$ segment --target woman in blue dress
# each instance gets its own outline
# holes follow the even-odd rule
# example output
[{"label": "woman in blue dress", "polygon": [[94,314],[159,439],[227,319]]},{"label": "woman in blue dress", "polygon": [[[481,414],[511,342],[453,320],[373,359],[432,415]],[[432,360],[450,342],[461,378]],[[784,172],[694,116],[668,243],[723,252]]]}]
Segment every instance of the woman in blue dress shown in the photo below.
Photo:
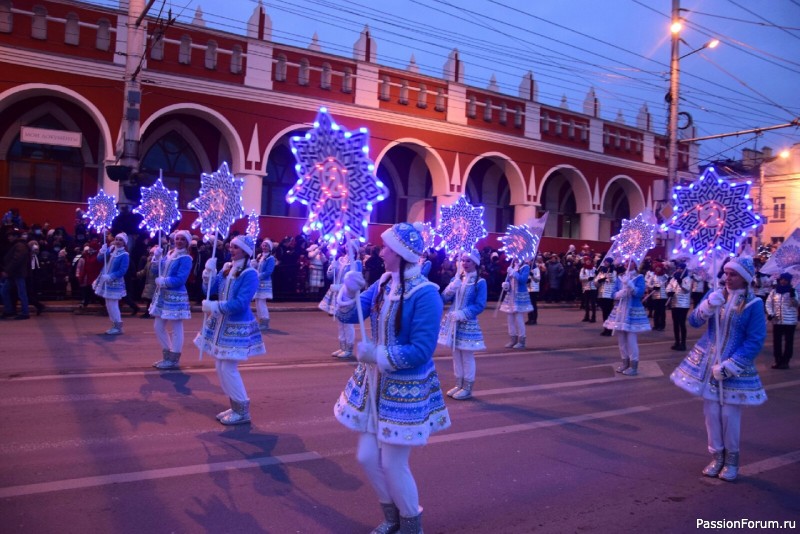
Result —
[{"label": "woman in blue dress", "polygon": [[104,264],[108,262],[103,272],[94,282],[95,294],[105,299],[107,312],[113,326],[104,333],[108,335],[123,335],[121,314],[119,307],[119,300],[126,296],[125,277],[129,264],[129,255],[126,249],[129,237],[124,233],[119,233],[115,237],[110,248],[105,244],[101,247],[97,256],[99,263]]},{"label": "woman in blue dress", "polygon": [[620,288],[614,295],[616,303],[609,317],[604,323],[604,328],[614,331],[618,338],[618,342],[622,364],[616,368],[617,372],[627,376],[634,376],[638,374],[639,353],[638,340],[638,333],[652,330],[642,300],[645,290],[645,283],[644,276],[636,272],[636,263],[631,260],[627,260],[626,272],[619,277]]},{"label": "woman in blue dress", "polygon": [[506,281],[502,285],[502,289],[507,292],[499,311],[507,312],[508,330],[510,340],[504,347],[524,350],[526,342],[525,321],[526,314],[534,309],[533,308],[527,286],[530,268],[527,264],[523,264],[520,268],[516,268],[516,261],[508,268]]},{"label": "woman in blue dress", "polygon": [[189,298],[185,284],[191,271],[192,261],[188,248],[192,236],[187,230],[178,230],[173,235],[173,248],[165,258],[161,258],[161,248],[156,249],[154,260],[160,263],[160,274],[156,279],[156,290],[149,312],[154,318],[154,329],[158,340],[162,348],[162,359],[152,365],[157,368],[165,370],[178,368],[184,340],[184,326],[183,321],[191,317]]},{"label": "woman in blue dress", "polygon": [[272,273],[275,267],[276,261],[272,253],[273,243],[268,239],[264,239],[261,244],[261,253],[254,267],[258,273],[259,286],[255,295],[256,311],[260,330],[265,331],[269,330],[270,318],[267,301],[273,299]]}]

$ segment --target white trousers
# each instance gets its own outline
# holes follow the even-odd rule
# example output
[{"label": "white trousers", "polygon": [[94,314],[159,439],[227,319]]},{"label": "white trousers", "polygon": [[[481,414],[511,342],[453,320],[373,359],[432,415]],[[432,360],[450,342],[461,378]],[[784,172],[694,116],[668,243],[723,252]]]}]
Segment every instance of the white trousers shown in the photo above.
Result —
[{"label": "white trousers", "polygon": [[121,323],[122,321],[121,314],[119,306],[119,299],[114,299],[106,298],[105,301],[108,314],[110,320],[114,323]]},{"label": "white trousers", "polygon": [[618,338],[618,342],[620,353],[622,359],[629,359],[632,361],[638,361],[639,359],[638,334],[631,332],[627,332],[616,330],[615,334]]},{"label": "white trousers", "polygon": [[412,446],[395,445],[382,443],[379,446],[376,434],[362,433],[359,438],[357,454],[357,459],[363,468],[381,503],[394,503],[398,508],[402,517],[413,517],[419,514],[419,497],[416,483],[410,469],[409,460]]},{"label": "white trousers", "polygon": [[156,336],[163,349],[178,353],[181,353],[184,340],[184,333],[183,320],[165,320],[160,317],[156,317],[154,321],[154,328]]},{"label": "white trousers", "polygon": [[238,368],[238,361],[232,360],[226,360],[216,359],[216,368],[222,389],[229,398],[237,402],[244,402],[248,400],[244,384]]},{"label": "white trousers", "polygon": [[468,351],[460,349],[454,349],[453,354],[453,366],[456,379],[462,378],[471,382],[474,382],[476,374],[476,365],[474,351]]},{"label": "white trousers", "polygon": [[262,298],[264,299],[258,298],[260,299],[255,299],[256,305],[257,319],[261,320],[262,319],[270,319],[269,311],[267,305],[267,298]]},{"label": "white trousers", "polygon": [[508,331],[509,335],[513,336],[526,337],[525,326],[525,313],[515,312],[513,313],[508,313],[507,322],[508,320]]},{"label": "white trousers", "polygon": [[345,343],[349,346],[352,346],[354,344],[355,336],[355,329],[353,324],[343,323],[337,320],[338,328],[338,338],[341,343]]},{"label": "white trousers", "polygon": [[742,406],[730,404],[720,405],[718,400],[706,400],[704,402],[704,412],[708,443],[708,449],[710,453],[725,451],[732,452],[739,452],[741,427]]}]

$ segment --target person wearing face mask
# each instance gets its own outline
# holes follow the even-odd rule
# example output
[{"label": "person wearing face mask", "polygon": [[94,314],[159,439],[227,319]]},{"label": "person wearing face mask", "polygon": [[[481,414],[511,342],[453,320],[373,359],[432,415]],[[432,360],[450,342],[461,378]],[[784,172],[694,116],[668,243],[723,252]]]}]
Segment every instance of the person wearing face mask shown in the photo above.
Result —
[{"label": "person wearing face mask", "polygon": [[276,261],[272,254],[273,242],[268,239],[264,239],[261,244],[261,252],[254,267],[258,273],[259,285],[255,297],[257,317],[260,330],[265,331],[269,330],[270,318],[267,301],[273,299],[273,294],[272,275],[275,268]]},{"label": "person wearing face mask", "polygon": [[756,272],[752,258],[744,256],[731,259],[724,267],[725,287],[709,293],[700,304],[689,316],[689,324],[693,327],[700,327],[708,323],[707,330],[671,375],[672,382],[682,389],[703,399],[708,450],[712,457],[711,461],[702,471],[703,475],[729,481],[737,478],[739,465],[742,406],[759,405],[766,401],[767,397],[754,363],[766,339],[766,319],[762,301],[754,294],[750,285]]},{"label": "person wearing face mask", "polygon": [[346,274],[338,298],[337,317],[351,324],[358,323],[359,309],[363,310],[364,320],[371,320],[373,338],[359,343],[357,353],[359,363],[334,407],[335,418],[346,427],[359,433],[357,457],[378,497],[385,519],[373,532],[422,533],[418,488],[409,464],[411,450],[426,444],[431,434],[448,428],[451,424],[433,359],[443,307],[438,286],[421,275],[419,261],[424,249],[421,223],[397,223],[382,234],[384,246],[380,254],[387,272],[362,293],[366,281],[357,267]]},{"label": "person wearing face mask", "polygon": [[109,335],[123,335],[121,315],[119,305],[120,299],[126,296],[125,277],[129,264],[129,255],[126,249],[129,237],[124,233],[119,233],[115,237],[110,248],[105,244],[101,246],[98,255],[98,261],[105,266],[102,273],[95,281],[94,286],[95,293],[106,301],[106,309],[113,326],[104,334]]},{"label": "person wearing face mask", "polygon": [[667,284],[667,294],[671,304],[671,312],[675,342],[671,349],[674,350],[686,350],[686,337],[687,333],[686,322],[690,305],[692,279],[687,275],[686,264],[681,261],[677,261],[675,271]]},{"label": "person wearing face mask", "polygon": [[616,368],[616,372],[629,376],[634,376],[638,374],[639,353],[638,334],[651,329],[647,315],[642,304],[642,300],[645,290],[644,276],[636,272],[636,263],[632,260],[625,260],[624,273],[619,278],[619,288],[614,295],[616,303],[609,317],[604,323],[603,327],[616,332],[622,363]]},{"label": "person wearing face mask", "polygon": [[258,288],[258,274],[250,265],[249,257],[253,254],[255,244],[252,237],[238,234],[230,243],[231,262],[226,263],[220,273],[216,273],[216,258],[207,260],[203,276],[204,289],[210,285],[210,292],[218,295],[219,300],[202,300],[202,311],[208,315],[194,341],[195,345],[202,351],[210,353],[216,359],[216,370],[223,391],[229,397],[230,408],[217,414],[216,418],[222,425],[234,425],[245,424],[251,422],[250,403],[239,369],[239,363],[257,355],[265,354],[266,350],[255,318],[249,306]]},{"label": "person wearing face mask", "polygon": [[451,309],[443,319],[439,334],[438,343],[453,349],[453,365],[456,385],[445,393],[454,400],[465,400],[471,398],[476,374],[475,351],[486,349],[482,332],[477,317],[486,308],[487,294],[487,282],[478,276],[477,267],[480,263],[480,254],[474,249],[461,255],[461,263],[462,267],[442,293],[444,303],[454,302]]},{"label": "person wearing face mask", "polygon": [[154,317],[154,329],[158,340],[162,348],[162,359],[152,365],[159,370],[178,369],[184,340],[184,329],[183,322],[191,317],[190,306],[186,283],[191,271],[192,261],[188,248],[192,236],[185,230],[180,230],[173,233],[174,248],[163,259],[161,246],[155,249],[153,259],[154,263],[160,263],[158,270],[160,274],[155,280],[156,290],[148,313]]},{"label": "person wearing face mask", "polygon": [[798,320],[798,302],[797,293],[791,284],[793,276],[789,273],[785,272],[779,275],[777,284],[768,295],[766,303],[766,310],[767,316],[773,326],[773,352],[774,360],[773,369],[789,369],[789,362],[793,355],[794,336]]}]

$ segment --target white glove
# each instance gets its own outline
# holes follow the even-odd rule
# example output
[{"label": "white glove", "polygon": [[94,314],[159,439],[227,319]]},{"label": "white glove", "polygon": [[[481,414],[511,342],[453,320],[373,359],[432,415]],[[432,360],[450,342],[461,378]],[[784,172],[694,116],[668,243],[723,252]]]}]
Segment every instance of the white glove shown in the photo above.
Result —
[{"label": "white glove", "polygon": [[216,258],[210,258],[206,261],[205,265],[205,269],[208,270],[216,272],[217,262]]},{"label": "white glove", "polygon": [[106,254],[108,252],[108,248],[106,244],[103,244],[100,248],[98,253],[102,255]]},{"label": "white glove", "polygon": [[254,259],[250,261],[250,267],[254,269],[257,269],[258,267],[258,261]]},{"label": "white glove", "polygon": [[213,315],[219,315],[219,301],[202,300],[202,312],[209,313]]},{"label": "white glove", "polygon": [[161,276],[160,276],[155,279],[155,281],[156,285],[160,287],[165,285],[165,277]]},{"label": "white glove", "polygon": [[372,341],[362,341],[357,344],[356,358],[360,363],[370,363],[374,364],[377,363],[377,347]]},{"label": "white glove", "polygon": [[512,267],[509,267],[507,270],[507,276],[509,277],[513,276],[517,273],[517,269]]},{"label": "white glove", "polygon": [[713,292],[708,296],[707,301],[709,305],[715,308],[720,306],[725,303],[725,297],[722,289]]},{"label": "white glove", "polygon": [[161,247],[158,247],[154,252],[153,257],[156,261],[161,259],[163,255],[163,251]]},{"label": "white glove", "polygon": [[502,289],[505,291],[509,291],[510,289],[510,283],[508,282],[503,282],[502,285]]},{"label": "white glove", "polygon": [[634,280],[628,280],[626,283],[627,287],[631,289],[629,290],[634,290],[636,289],[636,285]]},{"label": "white glove", "polygon": [[355,298],[358,292],[366,286],[366,282],[361,272],[357,271],[348,271],[344,277],[343,284],[349,298],[351,299]]},{"label": "white glove", "polygon": [[734,360],[729,358],[719,364],[712,366],[712,373],[715,378],[720,381],[730,378],[740,376],[740,375],[744,369],[737,364]]},{"label": "white glove", "polygon": [[463,310],[456,310],[458,311],[454,311],[450,312],[452,319],[458,322],[462,322],[467,320],[465,313]]},{"label": "white glove", "polygon": [[630,291],[626,288],[625,288],[618,291],[614,294],[614,299],[619,300],[620,300],[628,296],[629,292]]},{"label": "white glove", "polygon": [[463,282],[462,281],[458,276],[451,281],[450,285],[451,285],[453,290],[455,291],[462,287]]},{"label": "white glove", "polygon": [[107,284],[110,279],[109,275],[104,274],[99,276],[98,275],[97,282],[99,284]]}]

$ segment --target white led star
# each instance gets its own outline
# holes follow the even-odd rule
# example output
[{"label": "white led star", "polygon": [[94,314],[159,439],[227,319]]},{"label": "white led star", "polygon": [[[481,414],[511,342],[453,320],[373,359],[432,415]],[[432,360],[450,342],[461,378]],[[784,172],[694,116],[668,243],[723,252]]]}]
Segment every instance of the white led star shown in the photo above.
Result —
[{"label": "white led star", "polygon": [[165,187],[160,177],[153,186],[141,188],[141,201],[139,206],[134,208],[133,212],[142,215],[143,219],[139,226],[141,228],[146,227],[152,237],[158,232],[168,233],[175,222],[181,220],[181,215],[178,209],[178,193]]},{"label": "white led star", "polygon": [[667,226],[677,232],[679,244],[672,252],[687,251],[694,255],[698,255],[701,260],[714,250],[724,251],[731,255],[735,254],[748,231],[756,228],[760,223],[760,217],[753,212],[752,202],[749,197],[750,182],[739,184],[731,184],[719,178],[713,167],[708,167],[697,181],[688,187],[676,186],[673,191],[674,213]]},{"label": "white led star", "polygon": [[325,108],[321,108],[312,129],[302,137],[293,137],[290,141],[291,149],[298,163],[295,167],[299,179],[286,195],[287,202],[292,203],[296,200],[309,207],[308,220],[303,229],[307,234],[312,230],[320,230],[323,239],[327,241],[334,247],[349,235],[365,243],[367,226],[374,204],[387,198],[389,194],[388,188],[374,175],[375,166],[369,158],[368,133],[365,127],[354,133],[342,128],[334,122]]},{"label": "white led star", "polygon": [[614,252],[613,257],[618,257],[624,260],[632,260],[638,264],[644,257],[649,250],[655,246],[655,242],[654,238],[657,225],[654,223],[649,223],[643,213],[639,213],[633,220],[622,219],[621,230],[616,236],[612,237],[614,243],[612,247]]},{"label": "white led star", "polygon": [[506,233],[498,238],[504,245],[501,249],[510,257],[521,262],[525,262],[535,257],[539,242],[539,236],[535,234],[528,225],[524,224],[519,226],[512,225],[508,225]]},{"label": "white led star", "polygon": [[422,227],[419,232],[422,236],[424,244],[424,248],[427,252],[427,250],[434,247],[436,235],[434,227],[431,223],[426,222],[424,223],[420,223]]},{"label": "white led star", "polygon": [[116,199],[114,195],[109,196],[101,189],[97,195],[88,199],[88,209],[85,216],[89,219],[88,225],[101,232],[111,228],[113,221],[119,214],[116,204]]},{"label": "white led star", "polygon": [[192,228],[200,227],[203,234],[207,236],[212,236],[219,234],[223,239],[227,237],[230,227],[234,221],[244,216],[242,194],[244,181],[230,174],[228,164],[225,161],[215,173],[201,173],[201,186],[198,198],[189,203],[188,208],[198,210],[198,217],[192,224]]},{"label": "white led star", "polygon": [[251,210],[250,214],[248,216],[248,222],[246,230],[246,235],[251,236],[255,240],[257,240],[260,233],[259,217],[255,210]]},{"label": "white led star", "polygon": [[437,235],[441,237],[442,241],[438,248],[444,247],[449,255],[453,257],[462,252],[472,250],[478,241],[487,235],[483,220],[484,206],[474,207],[462,196],[452,206],[441,206],[440,211],[440,223],[436,230]]},{"label": "white led star", "polygon": [[760,270],[763,274],[777,275],[786,272],[793,275],[793,285],[797,286],[800,281],[800,228],[793,230],[793,232],[770,257]]}]

